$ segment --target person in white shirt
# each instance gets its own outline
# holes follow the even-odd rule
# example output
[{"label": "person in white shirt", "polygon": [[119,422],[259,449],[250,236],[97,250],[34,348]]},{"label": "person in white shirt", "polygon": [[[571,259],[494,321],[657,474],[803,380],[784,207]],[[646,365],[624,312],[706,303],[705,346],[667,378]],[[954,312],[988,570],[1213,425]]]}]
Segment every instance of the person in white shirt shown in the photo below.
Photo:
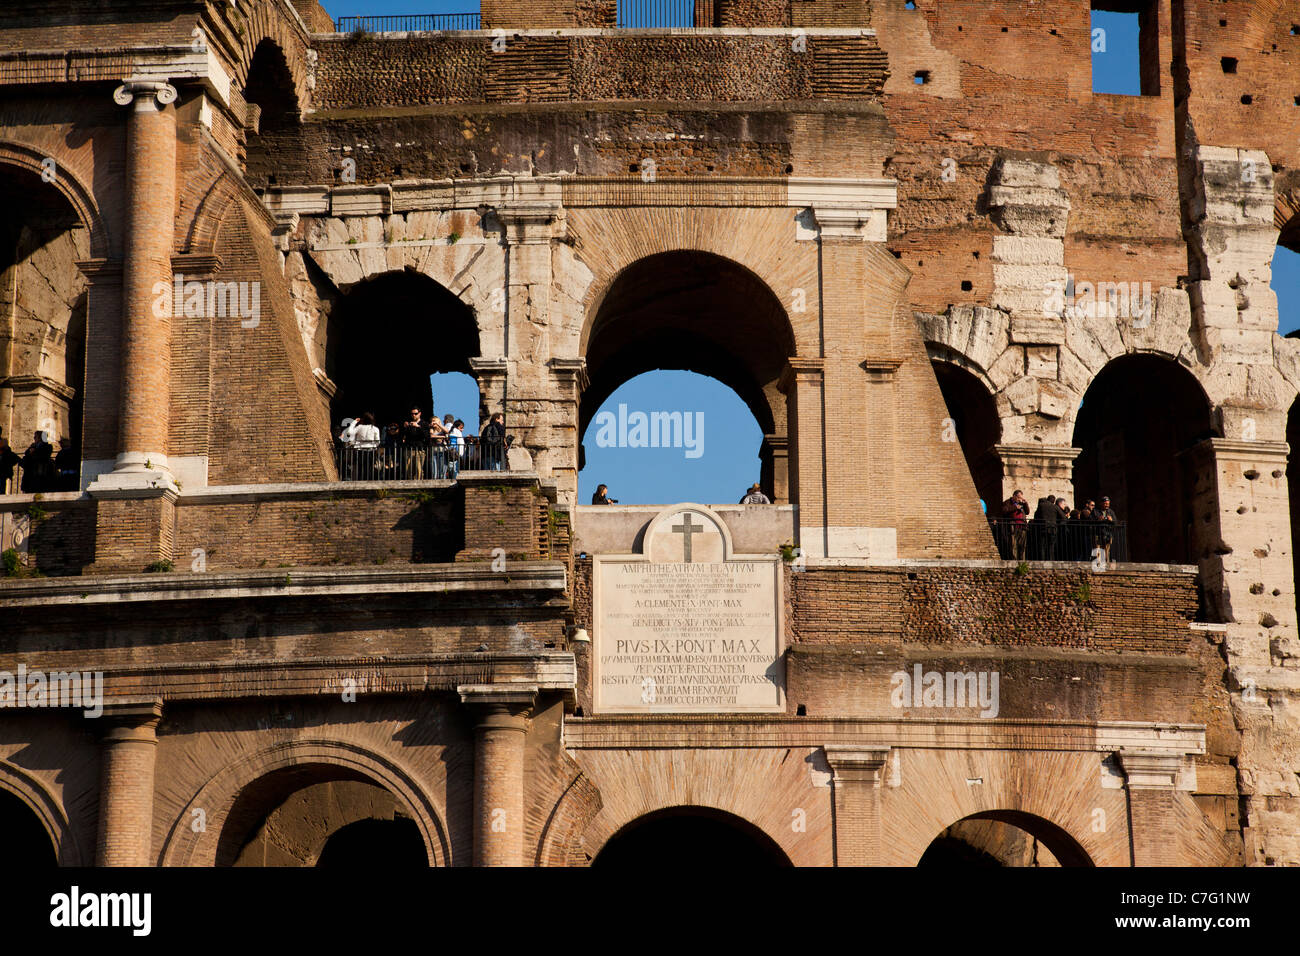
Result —
[{"label": "person in white shirt", "polygon": [[375,453],[380,444],[380,432],[375,424],[373,413],[365,412],[353,432],[352,445],[359,475],[366,480],[376,480]]},{"label": "person in white shirt", "polygon": [[464,421],[455,419],[448,433],[449,450],[448,455],[448,477],[455,478],[458,470],[459,461],[464,450],[464,439],[463,435]]},{"label": "person in white shirt", "polygon": [[354,446],[356,429],[360,423],[359,419],[349,418],[344,418],[341,423],[341,429],[338,434],[339,450],[339,475],[342,480],[352,480],[355,472],[355,459]]}]

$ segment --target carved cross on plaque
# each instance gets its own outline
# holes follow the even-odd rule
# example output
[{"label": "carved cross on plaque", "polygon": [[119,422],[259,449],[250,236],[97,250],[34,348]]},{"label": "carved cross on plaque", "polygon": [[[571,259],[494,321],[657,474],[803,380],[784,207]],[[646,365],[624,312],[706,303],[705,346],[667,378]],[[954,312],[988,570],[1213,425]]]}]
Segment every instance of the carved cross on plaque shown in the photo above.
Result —
[{"label": "carved cross on plaque", "polygon": [[684,562],[692,563],[692,544],[691,540],[693,532],[701,532],[705,530],[704,525],[696,525],[692,523],[690,511],[683,514],[682,523],[672,526],[670,530],[675,533],[681,533],[683,537],[683,546]]}]

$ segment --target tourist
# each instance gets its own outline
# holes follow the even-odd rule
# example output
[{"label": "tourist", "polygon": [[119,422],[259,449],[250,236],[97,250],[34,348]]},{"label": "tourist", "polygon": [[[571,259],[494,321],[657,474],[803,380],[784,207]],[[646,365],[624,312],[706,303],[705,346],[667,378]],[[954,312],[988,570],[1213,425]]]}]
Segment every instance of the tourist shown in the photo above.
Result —
[{"label": "tourist", "polygon": [[390,422],[386,427],[383,439],[383,471],[386,479],[392,480],[400,477],[402,446],[402,436],[400,423]]},{"label": "tourist", "polygon": [[353,433],[353,446],[357,472],[363,480],[377,480],[376,453],[380,446],[381,437],[372,413],[366,411],[361,417]]},{"label": "tourist", "polygon": [[1103,496],[1100,507],[1093,518],[1098,522],[1096,532],[1095,545],[1101,549],[1106,563],[1110,564],[1112,542],[1117,518],[1115,513],[1110,506],[1110,498]]},{"label": "tourist", "polygon": [[1034,555],[1037,560],[1053,560],[1056,555],[1056,543],[1060,513],[1054,494],[1039,499],[1034,517],[1034,527],[1035,537]]},{"label": "tourist", "polygon": [[457,475],[459,464],[465,446],[463,433],[464,423],[461,419],[453,420],[452,426],[447,435],[448,448],[447,453],[448,464],[447,465],[448,477],[454,479]]},{"label": "tourist", "polygon": [[429,469],[432,478],[440,480],[446,477],[447,463],[447,439],[448,429],[435,415],[431,415],[427,436],[429,447]]},{"label": "tourist", "polygon": [[[21,462],[21,458],[15,453],[9,445],[8,440],[0,435],[0,494],[7,494],[11,493],[9,485],[13,479],[15,467]],[[17,488],[12,490],[16,492]]]},{"label": "tourist", "polygon": [[601,505],[616,504],[618,499],[613,499],[608,496],[608,488],[606,484],[600,484],[593,495],[591,505]]},{"label": "tourist", "polygon": [[1021,490],[1017,489],[1002,505],[1002,515],[1010,546],[1009,558],[1020,561],[1026,560],[1026,523],[1028,512],[1028,505]]},{"label": "tourist", "polygon": [[23,471],[22,480],[22,492],[27,493],[39,493],[51,490],[53,483],[53,448],[46,439],[43,431],[38,430],[34,434],[34,440],[23,455],[21,462]]},{"label": "tourist", "polygon": [[79,471],[76,451],[73,447],[71,440],[66,438],[59,441],[59,450],[54,459],[54,467],[56,486],[56,490],[63,491],[77,491],[79,486]]},{"label": "tourist", "polygon": [[427,427],[422,418],[422,413],[418,407],[413,406],[406,421],[402,424],[403,456],[403,472],[402,477],[408,480],[418,480],[423,478],[425,473],[426,453],[425,447]]},{"label": "tourist", "polygon": [[483,466],[488,470],[503,471],[505,452],[505,434],[503,413],[498,412],[493,414],[480,433],[479,442],[480,454],[485,460]]},{"label": "tourist", "polygon": [[754,483],[749,489],[746,495],[743,496],[739,503],[742,504],[771,504],[770,500],[761,490],[760,483]]}]

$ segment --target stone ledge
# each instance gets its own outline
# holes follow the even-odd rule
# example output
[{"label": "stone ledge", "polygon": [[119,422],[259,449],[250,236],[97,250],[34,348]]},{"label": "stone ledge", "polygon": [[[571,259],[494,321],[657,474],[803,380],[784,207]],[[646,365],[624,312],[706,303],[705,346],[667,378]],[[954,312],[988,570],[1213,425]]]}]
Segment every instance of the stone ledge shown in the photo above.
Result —
[{"label": "stone ledge", "polygon": [[1205,729],[1203,725],[1144,722],[1062,722],[1043,720],[889,720],[878,718],[814,718],[725,715],[676,716],[650,715],[567,718],[564,725],[564,747],[569,750],[598,749],[700,747],[727,749],[739,748],[818,747],[833,744],[871,748],[1080,751],[1110,754],[1121,744],[1174,755],[1199,755],[1205,752]]},{"label": "stone ledge", "polygon": [[126,576],[68,577],[0,582],[0,607],[114,604],[187,600],[216,600],[416,593],[531,591],[562,593],[566,590],[566,566],[561,562],[515,561],[508,572],[492,571],[489,564],[463,563],[376,569],[297,567],[257,571],[143,574]]}]

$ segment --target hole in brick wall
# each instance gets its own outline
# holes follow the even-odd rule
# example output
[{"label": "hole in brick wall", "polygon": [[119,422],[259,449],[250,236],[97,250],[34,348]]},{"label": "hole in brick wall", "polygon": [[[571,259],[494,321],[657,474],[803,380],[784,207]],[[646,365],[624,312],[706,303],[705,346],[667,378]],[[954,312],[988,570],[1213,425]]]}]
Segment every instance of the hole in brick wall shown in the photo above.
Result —
[{"label": "hole in brick wall", "polygon": [[793,164],[787,164],[785,168],[786,174],[791,174],[794,172],[794,168]]},{"label": "hole in brick wall", "polygon": [[1009,28],[1005,26],[1001,28],[1001,32],[1003,33],[1007,33]]},{"label": "hole in brick wall", "polygon": [[1059,36],[1058,32],[1056,29],[1052,29],[1051,31],[1050,29],[1050,35],[1055,36]]},{"label": "hole in brick wall", "polygon": [[975,259],[979,259],[980,257],[980,252],[978,251],[973,251],[972,254]]},{"label": "hole in brick wall", "polygon": [[901,251],[892,251],[895,258],[897,259],[901,259],[901,255],[902,255]]},{"label": "hole in brick wall", "polygon": [[1235,74],[1237,71],[1238,62],[1237,58],[1231,57],[1221,57],[1221,65],[1222,69],[1225,74]]},{"label": "hole in brick wall", "polygon": [[1295,36],[1300,36],[1300,25],[1293,24],[1290,29],[1290,35]]},{"label": "hole in brick wall", "polygon": [[1225,19],[1220,19],[1218,24],[1222,27],[1226,27],[1228,21]]},{"label": "hole in brick wall", "polygon": [[973,285],[970,280],[963,280],[961,283],[961,290],[967,292],[972,291]]},{"label": "hole in brick wall", "polygon": [[1242,95],[1240,102],[1244,105],[1251,105],[1253,102],[1253,97],[1250,95]]},{"label": "hole in brick wall", "polygon": [[467,163],[462,163],[459,168],[462,173],[469,175],[473,173],[473,168],[471,164]]},{"label": "hole in brick wall", "polygon": [[1294,96],[1294,102],[1296,106],[1300,106],[1300,96],[1296,96],[1295,98]]},{"label": "hole in brick wall", "polygon": [[630,163],[628,169],[629,173],[634,173],[638,172],[640,168],[638,163]]},{"label": "hole in brick wall", "polygon": [[905,9],[910,10],[916,10],[916,5],[915,0],[906,0],[904,5]]},{"label": "hole in brick wall", "polygon": [[796,711],[796,716],[807,716],[806,706],[803,704],[798,704]]},{"label": "hole in brick wall", "polygon": [[583,707],[580,705],[575,708],[574,717],[584,717],[584,712]]},{"label": "hole in brick wall", "polygon": [[402,175],[402,167],[400,164],[395,166],[393,172],[394,178],[400,178]]},{"label": "hole in brick wall", "polygon": [[276,176],[273,172],[268,175],[268,185],[277,185],[277,180]]},{"label": "hole in brick wall", "polygon": [[917,71],[914,75],[914,84],[919,85],[926,85],[930,80],[930,72],[923,70],[921,71]]}]

